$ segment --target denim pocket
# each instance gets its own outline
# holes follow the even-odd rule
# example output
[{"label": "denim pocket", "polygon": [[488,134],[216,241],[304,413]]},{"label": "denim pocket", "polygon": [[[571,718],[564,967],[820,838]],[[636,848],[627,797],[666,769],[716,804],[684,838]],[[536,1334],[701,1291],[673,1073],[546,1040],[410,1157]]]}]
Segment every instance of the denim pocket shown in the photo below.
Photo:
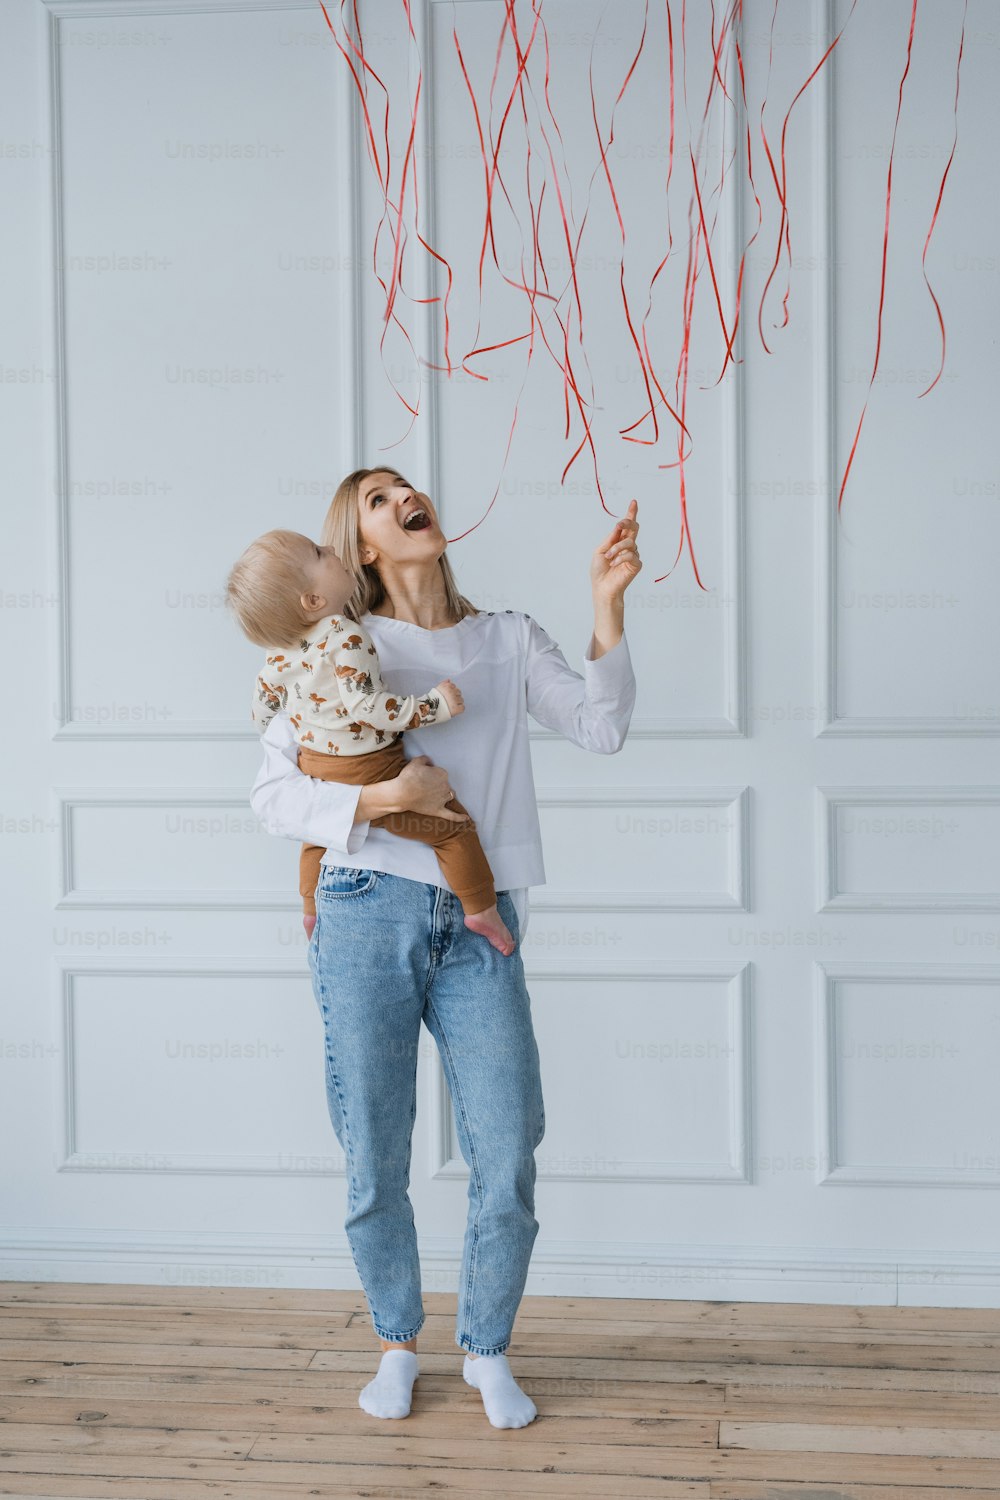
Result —
[{"label": "denim pocket", "polygon": [[500,891],[497,896],[498,912],[505,921],[517,945],[520,946],[520,928],[517,909],[512,897],[508,891]]},{"label": "denim pocket", "polygon": [[374,887],[381,872],[368,868],[359,868],[330,865],[321,865],[319,879],[316,890],[317,899],[328,900],[337,900],[366,893]]}]

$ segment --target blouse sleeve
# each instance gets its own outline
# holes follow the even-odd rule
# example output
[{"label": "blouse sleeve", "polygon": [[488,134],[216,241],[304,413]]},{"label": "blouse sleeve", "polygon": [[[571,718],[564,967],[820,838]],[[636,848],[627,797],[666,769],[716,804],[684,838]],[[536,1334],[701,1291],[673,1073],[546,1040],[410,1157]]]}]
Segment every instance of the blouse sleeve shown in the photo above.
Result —
[{"label": "blouse sleeve", "polygon": [[277,713],[260,738],[264,759],[250,793],[250,804],[255,814],[269,833],[355,855],[363,845],[370,828],[370,820],[353,822],[362,787],[326,781],[308,776],[297,764],[297,745],[287,714]]},{"label": "blouse sleeve", "polygon": [[572,669],[553,638],[531,617],[527,615],[528,631],[526,662],[527,710],[539,724],[560,733],[584,749],[603,754],[616,753],[624,744],[636,697],[636,681],[624,632],[618,643],[598,658],[583,657],[584,675]]}]

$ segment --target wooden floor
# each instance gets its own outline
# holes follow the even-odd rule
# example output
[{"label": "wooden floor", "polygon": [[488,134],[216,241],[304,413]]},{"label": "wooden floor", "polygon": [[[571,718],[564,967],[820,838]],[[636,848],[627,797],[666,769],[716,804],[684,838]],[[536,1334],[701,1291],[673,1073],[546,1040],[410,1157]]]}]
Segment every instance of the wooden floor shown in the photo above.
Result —
[{"label": "wooden floor", "polygon": [[356,1397],[377,1366],[378,1352],[362,1293],[0,1282],[0,1495],[131,1498],[138,1500],[290,1500],[294,1497],[487,1497],[700,1497],[706,1500],[937,1500],[1000,1497],[1000,1310],[525,1297],[508,1358],[540,1415],[524,1430],[491,1429],[477,1393],[461,1379],[462,1354],[454,1342],[455,1297],[427,1293],[414,1407],[408,1420],[382,1421],[361,1411]]}]

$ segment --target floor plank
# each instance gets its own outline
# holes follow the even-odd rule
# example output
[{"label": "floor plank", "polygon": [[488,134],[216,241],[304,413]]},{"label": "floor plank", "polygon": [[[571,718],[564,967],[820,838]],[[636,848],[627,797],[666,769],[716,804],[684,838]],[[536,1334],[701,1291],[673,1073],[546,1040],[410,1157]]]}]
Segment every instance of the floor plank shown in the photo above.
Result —
[{"label": "floor plank", "polygon": [[353,1500],[402,1500],[431,1494],[450,1500],[518,1496],[530,1500],[864,1500],[985,1500],[1000,1497],[1000,1310],[525,1297],[510,1350],[511,1365],[540,1410],[536,1421],[515,1432],[490,1428],[478,1395],[461,1380],[462,1352],[455,1343],[455,1298],[427,1293],[413,1410],[404,1422],[379,1422],[360,1409],[356,1396],[377,1365],[379,1352],[363,1294],[278,1288],[171,1287],[0,1282],[0,1497],[65,1497],[69,1500]]}]

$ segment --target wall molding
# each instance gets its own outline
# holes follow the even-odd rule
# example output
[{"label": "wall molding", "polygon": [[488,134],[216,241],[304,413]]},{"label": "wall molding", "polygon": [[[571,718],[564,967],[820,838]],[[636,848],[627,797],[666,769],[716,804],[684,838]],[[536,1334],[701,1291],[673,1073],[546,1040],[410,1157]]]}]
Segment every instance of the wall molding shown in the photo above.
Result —
[{"label": "wall molding", "polygon": [[[281,1163],[281,1153],[158,1152],[114,1147],[99,1151],[80,1150],[77,1125],[76,980],[82,977],[121,980],[169,976],[184,979],[241,977],[310,983],[309,969],[295,970],[277,962],[252,959],[149,960],[66,957],[54,960],[62,1063],[58,1137],[63,1144],[56,1171],[98,1174],[324,1177],[346,1177],[343,1153],[335,1141],[330,1147],[330,1165]],[[640,961],[571,963],[541,960],[524,968],[528,981],[535,983],[548,979],[617,984],[658,980],[726,983],[729,1150],[726,1162],[623,1161],[617,1171],[538,1170],[539,1179],[559,1181],[747,1184],[751,1182],[752,1099],[751,1094],[751,965],[693,961],[668,964]],[[440,1054],[435,1052],[429,1072],[430,1101],[427,1131],[429,1179],[468,1179],[468,1166],[453,1149],[456,1138],[452,1107]]]},{"label": "wall molding", "polygon": [[[725,1162],[681,1162],[665,1158],[623,1160],[613,1170],[551,1170],[539,1165],[537,1179],[547,1181],[641,1183],[708,1183],[714,1185],[748,1185],[752,1182],[751,1159],[752,1114],[751,1067],[751,965],[693,961],[673,963],[593,960],[579,963],[540,961],[525,968],[526,977],[535,985],[546,980],[617,985],[651,981],[727,982],[727,1045],[729,1049],[729,1090],[728,1099],[729,1151]],[[469,1180],[469,1168],[462,1157],[443,1066],[439,1057],[432,1071],[432,1091],[429,1174],[434,1179]],[[544,1157],[544,1144],[537,1149]]]},{"label": "wall molding", "polygon": [[[142,17],[223,12],[300,11],[315,15],[315,8],[298,0],[41,0],[46,31],[46,86],[51,168],[48,240],[52,299],[49,339],[54,352],[51,426],[55,467],[51,490],[57,496],[55,573],[59,581],[55,693],[57,726],[54,741],[251,741],[256,733],[243,722],[179,720],[171,724],[104,726],[72,720],[72,598],[69,561],[69,480],[66,435],[65,288],[59,268],[62,258],[62,104],[60,85],[58,30],[61,20]],[[634,717],[628,734],[635,739],[723,739],[747,737],[747,650],[744,396],[741,381],[727,381],[722,424],[722,487],[730,499],[723,512],[723,587],[735,605],[726,611],[725,708],[721,715]],[[354,276],[342,278],[339,315],[348,334],[343,343],[342,390],[355,393],[362,341],[360,266],[360,110],[352,88],[342,79],[338,94],[340,120],[337,174],[354,211],[343,216],[340,253],[351,257]],[[428,413],[415,432],[414,463],[429,475],[442,513],[439,454],[442,440],[439,404],[432,381],[422,392]],[[434,244],[435,201],[430,170],[434,101],[431,91],[418,121],[419,150],[413,164],[430,240]],[[730,301],[735,304],[745,190],[738,160],[728,175],[728,266]],[[341,403],[341,451],[365,453],[364,413],[355,396]],[[414,316],[417,358],[431,363],[432,306],[427,299]],[[430,7],[442,0],[418,0],[412,20],[422,56],[431,61]],[[422,299],[434,297],[433,273],[427,257],[422,257],[418,278]],[[562,738],[553,730],[529,726],[530,739],[555,742]],[[744,338],[741,323],[734,345],[734,357],[742,359]],[[746,147],[739,135],[736,149],[741,160]]]},{"label": "wall molding", "polygon": [[[129,1174],[150,1177],[181,1174],[225,1176],[333,1177],[345,1175],[340,1148],[335,1139],[330,1149],[332,1165],[305,1165],[281,1164],[282,1153],[162,1152],[113,1147],[102,1151],[82,1151],[79,1146],[77,1119],[77,1064],[75,1043],[77,1000],[75,982],[80,977],[122,980],[169,976],[184,979],[223,978],[272,979],[284,985],[300,980],[307,987],[310,981],[309,969],[294,969],[274,961],[254,959],[171,959],[144,961],[76,958],[66,955],[55,960],[62,1068],[58,1131],[61,1149],[54,1168],[59,1172],[81,1172],[91,1174]],[[148,1159],[138,1164],[135,1158],[144,1156]],[[315,1003],[309,990],[310,1003]]]},{"label": "wall molding", "polygon": [[[639,715],[631,720],[628,739],[726,739],[747,737],[747,649],[748,629],[746,599],[746,466],[744,382],[732,377],[723,383],[720,486],[729,499],[722,512],[722,586],[733,605],[726,612],[725,707],[720,715],[669,716]],[[729,306],[736,306],[745,206],[745,143],[739,130],[724,190],[726,209]],[[436,244],[437,201],[428,163],[435,160],[435,92],[429,88],[419,131],[422,149],[415,162],[419,201],[426,206],[429,243]],[[447,3],[450,19],[456,0],[417,0],[415,29],[426,72],[433,67],[431,8]],[[439,458],[442,442],[440,409],[432,387],[429,393],[430,467],[440,515],[442,494]],[[434,360],[430,342],[431,312],[429,303],[419,326],[421,334],[417,357]],[[558,742],[562,737],[554,730],[530,727],[531,740]],[[421,296],[429,298],[436,294],[427,256],[423,258],[425,272]],[[733,356],[738,363],[744,357],[744,329],[741,321],[733,346]],[[735,98],[740,81],[732,58],[727,86]]]},{"label": "wall molding", "polygon": [[590,808],[619,806],[660,807],[706,807],[733,810],[727,858],[727,891],[685,891],[659,895],[650,891],[595,890],[590,888],[583,892],[548,885],[536,888],[542,893],[538,899],[529,897],[532,911],[616,912],[681,911],[747,912],[751,911],[749,811],[750,788],[746,786],[663,787],[607,788],[594,786],[559,790],[544,788],[538,793],[538,806]]},{"label": "wall molding", "polygon": [[1000,805],[1000,786],[895,786],[816,786],[816,912],[852,911],[878,913],[925,911],[942,913],[957,912],[978,913],[1000,911],[1000,890],[976,894],[950,891],[924,892],[843,892],[839,889],[838,852],[836,821],[838,810],[847,804],[870,806],[889,803],[894,806],[930,806],[937,804],[956,806]]},{"label": "wall molding", "polygon": [[[667,892],[573,889],[545,886],[529,888],[545,894],[529,898],[532,911],[567,911],[576,913],[673,911],[746,912],[750,910],[749,788],[745,786],[665,787],[650,786],[631,788],[590,786],[571,789],[543,787],[538,794],[538,807],[713,807],[733,811],[727,855],[727,888],[723,890]],[[96,891],[78,887],[75,874],[76,841],[73,816],[76,808],[151,808],[186,807],[228,809],[253,819],[246,797],[228,788],[132,788],[120,790],[53,787],[53,814],[60,832],[60,850],[52,901],[56,910],[297,910],[301,904],[294,881],[287,889],[195,891],[181,889]]]},{"label": "wall molding", "polygon": [[[59,27],[66,20],[273,11],[301,11],[314,18],[317,8],[300,0],[42,0],[39,11],[44,29],[44,101],[50,171],[48,205],[47,256],[52,300],[45,310],[46,336],[53,351],[53,383],[49,398],[53,456],[48,476],[48,493],[56,496],[53,571],[58,583],[59,604],[55,616],[53,704],[57,727],[51,738],[56,741],[91,742],[196,740],[214,742],[256,738],[256,731],[240,721],[207,722],[181,719],[159,725],[125,724],[117,728],[73,720],[72,592],[70,561],[70,484],[66,418],[67,396],[65,305],[63,203],[63,135]],[[353,210],[342,215],[338,252],[348,259],[353,274],[339,278],[339,316],[345,332],[341,350],[340,451],[344,454],[360,452],[361,412],[356,393],[359,350],[359,216],[357,212],[359,147],[356,108],[339,72],[336,179],[342,183]]]},{"label": "wall molding", "polygon": [[823,963],[815,960],[815,1128],[819,1166],[815,1180],[819,1186],[950,1188],[1000,1187],[1000,1157],[997,1167],[960,1169],[931,1166],[898,1167],[889,1165],[863,1166],[842,1162],[839,1141],[838,1077],[838,987],[843,981],[856,980],[880,985],[947,983],[969,985],[1000,984],[1000,964],[953,964],[947,963],[899,964],[884,962]]},{"label": "wall molding", "polygon": [[313,12],[313,7],[302,0],[40,0],[52,19],[115,19],[133,16],[144,17],[201,13],[234,13],[268,11],[290,11],[299,10]]},{"label": "wall molding", "polygon": [[291,892],[282,889],[255,891],[222,889],[215,891],[164,888],[145,891],[131,888],[96,890],[77,887],[75,871],[77,843],[73,815],[77,808],[122,810],[127,808],[164,809],[173,807],[230,810],[250,821],[256,821],[246,796],[228,788],[180,788],[78,789],[52,787],[54,814],[59,830],[59,857],[52,900],[56,910],[152,910],[233,911],[297,909],[302,905],[293,881]]},{"label": "wall molding", "polygon": [[[969,720],[952,716],[848,715],[839,710],[839,651],[837,602],[839,579],[839,521],[836,504],[841,478],[837,448],[838,412],[836,289],[838,163],[836,157],[836,137],[838,54],[836,47],[814,83],[820,105],[815,114],[817,133],[815,159],[819,167],[812,174],[817,244],[826,248],[826,276],[817,275],[817,358],[814,370],[816,448],[824,457],[826,484],[817,486],[814,571],[816,579],[814,635],[816,654],[814,673],[818,711],[814,737],[883,737],[906,738],[945,737],[994,737],[1000,734],[1000,719]],[[834,25],[830,5],[821,6],[822,28],[828,46],[834,41]]]}]

